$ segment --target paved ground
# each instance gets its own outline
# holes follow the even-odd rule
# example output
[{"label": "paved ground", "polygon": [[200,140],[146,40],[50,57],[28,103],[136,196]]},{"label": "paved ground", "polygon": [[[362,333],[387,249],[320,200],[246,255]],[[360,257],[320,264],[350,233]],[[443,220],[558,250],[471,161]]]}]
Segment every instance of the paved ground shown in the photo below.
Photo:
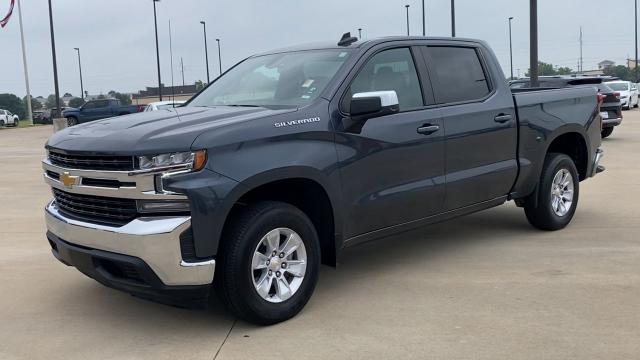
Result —
[{"label": "paved ground", "polygon": [[564,231],[549,233],[530,229],[521,210],[509,205],[349,250],[338,269],[324,268],[315,295],[301,314],[291,321],[275,326],[262,328],[235,321],[218,306],[209,311],[181,310],[140,300],[104,287],[54,260],[45,241],[42,208],[50,194],[42,182],[39,162],[50,127],[0,130],[0,359],[214,359],[299,359],[631,359],[640,357],[640,168],[640,111],[625,112],[625,121],[604,144],[606,172],[582,185],[579,208],[572,224]]}]

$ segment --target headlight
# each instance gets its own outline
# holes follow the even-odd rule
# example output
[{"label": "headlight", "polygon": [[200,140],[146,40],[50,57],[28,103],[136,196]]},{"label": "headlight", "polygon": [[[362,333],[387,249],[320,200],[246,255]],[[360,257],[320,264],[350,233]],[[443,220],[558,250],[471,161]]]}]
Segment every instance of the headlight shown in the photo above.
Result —
[{"label": "headlight", "polygon": [[187,170],[198,171],[202,169],[206,162],[206,154],[205,150],[197,150],[199,151],[187,152],[180,152],[138,157],[139,170],[147,172],[181,170]]}]

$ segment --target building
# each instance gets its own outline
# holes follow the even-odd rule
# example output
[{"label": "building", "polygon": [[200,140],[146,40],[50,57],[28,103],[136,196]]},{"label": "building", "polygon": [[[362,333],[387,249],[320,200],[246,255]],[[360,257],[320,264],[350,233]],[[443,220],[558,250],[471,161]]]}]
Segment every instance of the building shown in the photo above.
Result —
[{"label": "building", "polygon": [[627,59],[627,67],[630,69],[635,69],[636,67],[636,63],[634,59]]},{"label": "building", "polygon": [[602,69],[602,70],[615,66],[615,62],[610,60],[604,60],[598,63],[598,69]]},{"label": "building", "polygon": [[[163,100],[170,100],[172,99],[184,101],[188,100],[199,91],[197,84],[190,85],[166,87],[162,83],[162,88]],[[136,94],[132,94],[132,100],[134,104],[147,104],[153,102],[159,101],[159,94],[158,87],[146,87],[146,90],[141,90]]]}]

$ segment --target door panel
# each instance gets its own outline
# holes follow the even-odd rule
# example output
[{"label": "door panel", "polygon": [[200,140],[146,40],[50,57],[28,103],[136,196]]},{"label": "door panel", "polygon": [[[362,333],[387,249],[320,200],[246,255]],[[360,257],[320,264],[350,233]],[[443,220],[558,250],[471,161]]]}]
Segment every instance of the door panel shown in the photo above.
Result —
[{"label": "door panel", "polygon": [[469,47],[430,46],[422,48],[432,80],[436,102],[442,104],[442,119],[445,129],[446,196],[444,207],[445,211],[467,206],[508,194],[517,176],[518,167],[516,159],[517,141],[517,127],[515,111],[510,91],[504,87],[498,87],[493,84],[483,63],[480,49]]},{"label": "door panel", "polygon": [[393,90],[398,93],[400,113],[368,119],[357,132],[345,129],[336,133],[336,144],[340,167],[343,203],[345,207],[344,236],[348,238],[376,230],[433,215],[441,211],[445,193],[444,180],[444,131],[439,109],[426,107],[425,102],[433,101],[422,94],[426,76],[416,70],[414,56],[409,48],[385,49],[372,57],[360,70],[347,91],[343,105],[348,104],[349,94],[368,91]]}]

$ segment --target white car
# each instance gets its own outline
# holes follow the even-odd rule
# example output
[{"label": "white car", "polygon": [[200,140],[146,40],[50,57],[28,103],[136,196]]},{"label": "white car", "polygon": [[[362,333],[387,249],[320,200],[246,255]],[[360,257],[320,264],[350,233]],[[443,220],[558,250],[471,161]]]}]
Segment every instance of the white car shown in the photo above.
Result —
[{"label": "white car", "polygon": [[[620,94],[620,99],[623,108],[627,109],[631,109],[633,107],[637,107],[639,102],[637,86],[629,81],[611,81],[606,83],[611,89]],[[632,89],[635,88],[635,90]]]},{"label": "white car", "polygon": [[146,107],[144,111],[146,112],[151,111],[156,111],[161,110],[172,109],[181,105],[186,102],[184,101],[163,101],[161,102],[157,102],[149,103]]},{"label": "white car", "polygon": [[16,127],[18,126],[19,122],[19,117],[16,115],[7,110],[0,109],[0,126],[5,126],[10,125]]}]

